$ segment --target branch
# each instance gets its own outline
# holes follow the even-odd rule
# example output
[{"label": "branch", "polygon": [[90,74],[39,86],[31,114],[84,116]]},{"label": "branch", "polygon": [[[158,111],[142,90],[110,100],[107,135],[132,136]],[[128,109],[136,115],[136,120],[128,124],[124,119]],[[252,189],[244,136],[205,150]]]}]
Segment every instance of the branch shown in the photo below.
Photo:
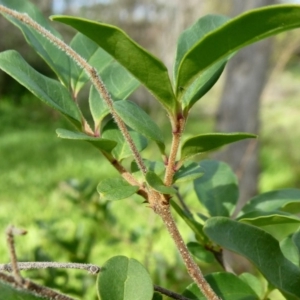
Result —
[{"label": "branch", "polygon": [[[101,268],[97,266],[92,264],[74,263],[70,263],[50,262],[18,262],[17,265],[18,269],[21,270],[43,269],[52,268],[76,269],[84,270],[89,272],[90,274],[94,275],[98,274],[101,270]],[[4,271],[11,272],[13,271],[13,267],[12,264],[8,263],[9,264],[0,264],[0,271]]]}]

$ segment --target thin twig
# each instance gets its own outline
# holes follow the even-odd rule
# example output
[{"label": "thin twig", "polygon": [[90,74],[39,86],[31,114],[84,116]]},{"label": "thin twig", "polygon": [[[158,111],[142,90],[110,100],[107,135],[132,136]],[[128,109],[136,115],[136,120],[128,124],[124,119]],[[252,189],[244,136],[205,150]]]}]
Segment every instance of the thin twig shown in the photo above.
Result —
[{"label": "thin twig", "polygon": [[155,285],[154,286],[154,290],[169,297],[170,298],[178,300],[192,300],[189,298],[187,298],[184,296],[171,291],[159,286]]},{"label": "thin twig", "polygon": [[22,284],[23,280],[20,274],[17,261],[17,257],[14,244],[14,236],[17,235],[23,235],[27,233],[25,230],[20,229],[13,227],[15,226],[10,225],[7,229],[6,231],[7,241],[10,257],[11,263],[11,268],[13,275],[15,279],[18,284]]},{"label": "thin twig", "polygon": [[172,137],[172,142],[170,152],[170,154],[167,160],[167,165],[165,174],[164,183],[167,186],[171,186],[173,182],[173,177],[176,171],[176,158],[180,144],[181,137],[184,127],[185,123],[185,119],[180,115],[177,120],[176,124],[176,128],[173,128]]},{"label": "thin twig", "polygon": [[16,287],[18,289],[22,288],[21,289],[32,292],[33,294],[44,297],[47,299],[56,300],[74,300],[74,299],[67,296],[59,293],[53,290],[43,286],[38,285],[33,282],[26,279],[23,279],[23,280],[22,284],[20,284],[16,281],[14,277],[0,272],[0,280],[7,283],[12,286]]},{"label": "thin twig", "polygon": [[145,165],[140,154],[135,145],[129,133],[125,124],[114,109],[113,101],[109,93],[100,76],[94,67],[91,66],[88,62],[69,46],[35,21],[28,15],[24,13],[20,13],[14,10],[12,10],[0,4],[0,11],[13,17],[19,20],[32,28],[50,41],[63,51],[81,67],[86,73],[95,87],[98,92],[103,98],[109,110],[130,148],[138,166],[142,173],[146,174],[147,170]]},{"label": "thin twig", "polygon": [[[21,270],[43,269],[51,268],[78,269],[88,271],[89,273],[94,275],[99,273],[101,270],[101,268],[97,266],[92,264],[74,263],[70,263],[50,262],[18,262],[17,265],[18,269]],[[13,271],[13,267],[12,264],[0,264],[0,271],[4,271],[11,272]]]}]

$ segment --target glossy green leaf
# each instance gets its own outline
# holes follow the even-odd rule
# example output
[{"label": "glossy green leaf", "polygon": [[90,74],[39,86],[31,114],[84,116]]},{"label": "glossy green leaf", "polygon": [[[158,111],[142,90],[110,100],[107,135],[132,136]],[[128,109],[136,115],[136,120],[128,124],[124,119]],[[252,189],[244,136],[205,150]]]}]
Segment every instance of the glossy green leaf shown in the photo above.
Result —
[{"label": "glossy green leaf", "polygon": [[259,210],[255,210],[245,214],[239,217],[238,220],[245,223],[260,227],[269,233],[278,240],[281,241],[281,240],[297,230],[300,225],[300,218],[295,215],[290,214],[285,212],[277,211],[273,211],[267,212]]},{"label": "glossy green leaf", "polygon": [[187,247],[190,253],[196,258],[200,261],[207,263],[213,263],[215,260],[215,258],[213,254],[209,251],[202,245],[196,242],[189,242],[187,245]]},{"label": "glossy green leaf", "polygon": [[156,142],[162,152],[164,152],[165,148],[164,142],[164,138],[160,129],[156,123],[150,118],[150,116],[137,105],[130,101],[118,101],[114,103],[114,108],[118,114],[127,125],[137,132],[152,140]]},{"label": "glossy green leaf", "polygon": [[[4,273],[0,273],[0,300],[41,300],[54,299],[52,294],[52,297],[50,297],[49,289],[48,288],[48,293],[49,297],[42,296],[41,292],[37,289],[37,287],[36,283],[34,288],[33,286],[32,286],[27,289],[23,288],[16,288],[13,277]],[[73,298],[67,297],[63,298],[71,300]],[[42,288],[41,286],[37,286],[40,288]],[[62,293],[60,297],[63,297]],[[34,289],[34,292],[31,290]]]},{"label": "glossy green leaf", "polygon": [[280,209],[283,210],[289,205],[294,203],[298,205],[298,210],[294,205],[293,209],[293,213],[299,212],[300,208],[300,189],[282,189],[264,193],[257,196],[251,199],[243,208],[239,215],[239,216],[245,213],[253,210],[272,211]]},{"label": "glossy green leaf", "polygon": [[294,265],[299,266],[299,257],[297,248],[293,242],[292,240],[292,236],[288,236],[290,237],[287,237],[281,241],[280,242],[280,247],[283,254],[286,258],[294,264]]},{"label": "glossy green leaf", "polygon": [[[110,120],[104,127],[102,133],[102,138],[114,141],[118,144],[117,145],[112,151],[113,156],[119,161],[125,158],[132,156],[132,152],[125,140],[122,134],[118,128],[114,120]],[[146,148],[148,143],[147,142],[146,138],[141,135],[133,130],[129,129],[129,133],[131,137],[135,144],[138,151],[141,152]]]},{"label": "glossy green leaf", "polygon": [[300,291],[299,287],[300,281],[300,269],[284,257],[281,251],[278,241],[266,232],[254,226],[231,220],[229,218],[221,217],[214,217],[205,222],[204,231],[211,240],[221,246],[239,254],[249,259],[260,271],[270,283],[285,293],[300,297]]},{"label": "glossy green leaf", "polygon": [[155,173],[151,171],[148,171],[145,177],[147,183],[155,190],[163,194],[175,194],[176,192],[176,190],[172,187],[165,186],[161,178]]},{"label": "glossy green leaf", "polygon": [[[174,77],[175,82],[178,74],[178,68],[183,58],[188,51],[207,34],[212,31],[219,27],[229,20],[229,18],[221,15],[208,15],[201,18],[193,25],[182,33],[178,39],[177,52],[174,67]],[[198,100],[206,93],[210,90],[210,89],[215,83],[221,75],[227,61],[227,58],[225,58],[213,65],[201,74],[190,86],[185,92],[184,90],[184,95],[181,101],[183,108],[187,107],[188,109]]]},{"label": "glossy green leaf", "polygon": [[222,162],[211,160],[202,160],[199,165],[204,172],[204,175],[194,181],[194,188],[196,193],[199,200],[206,208],[211,216],[230,216],[234,212],[236,204],[238,200],[239,193],[237,179],[235,175],[228,165]]},{"label": "glossy green leaf", "polygon": [[265,7],[249,11],[227,22],[198,41],[184,56],[178,68],[178,73],[176,85],[176,92],[181,98],[184,93],[194,81],[198,77],[206,70],[222,59],[227,57],[241,48],[272,35],[295,28],[300,27],[300,21],[299,17],[300,11],[300,6],[294,5],[272,5],[274,6]]},{"label": "glossy green leaf", "polygon": [[173,179],[174,183],[179,183],[197,179],[198,178],[202,176],[203,176],[204,172],[198,164],[194,162],[188,162],[181,166],[180,168],[175,174]]},{"label": "glossy green leaf", "polygon": [[71,26],[91,39],[111,55],[145,86],[169,112],[174,113],[176,110],[177,105],[173,90],[169,77],[167,69],[161,61],[148,52],[135,42],[125,33],[117,27],[110,25],[80,18],[61,16],[53,16],[52,20],[61,22]]},{"label": "glossy green leaf", "polygon": [[247,284],[247,285],[251,287],[251,288],[256,294],[259,300],[260,299],[264,299],[264,295],[266,294],[266,287],[264,287],[264,283],[262,282],[262,278],[259,278],[250,273],[243,273],[238,277],[243,281]]},{"label": "glossy green leaf", "polygon": [[132,299],[141,300],[151,300],[153,296],[153,285],[150,276],[145,268],[137,260],[123,256],[115,256],[107,261],[103,266],[98,276],[97,285],[98,294],[101,300],[134,300]]},{"label": "glossy green leaf", "polygon": [[194,233],[197,241],[202,244],[204,245],[207,240],[203,232],[203,225],[196,221],[192,215],[182,210],[177,203],[172,200],[170,201],[171,205],[176,212],[185,222],[192,230]]},{"label": "glossy green leaf", "polygon": [[19,53],[13,50],[9,50],[4,52],[0,53],[0,68],[12,77],[31,92],[33,94],[46,104],[64,114],[76,127],[81,128],[81,114],[77,106],[71,97],[67,89],[57,81],[44,76],[33,69],[22,57]]},{"label": "glossy green leaf", "polygon": [[188,158],[204,152],[210,151],[229,144],[242,140],[250,138],[256,138],[257,136],[253,134],[245,133],[210,133],[208,134],[203,134],[190,138],[184,142],[181,148],[181,161],[185,160]]},{"label": "glossy green leaf", "polygon": [[85,141],[90,143],[101,151],[110,152],[116,147],[116,143],[115,141],[101,138],[92,137],[81,132],[75,132],[64,129],[57,129],[56,132],[58,136],[59,137],[64,139],[77,140]]},{"label": "glossy green leaf", "polygon": [[[222,300],[257,300],[257,296],[253,290],[242,280],[238,277],[231,273],[219,272],[217,273],[210,274],[204,277],[212,288]],[[187,287],[183,294],[185,296],[192,300],[204,300],[208,299],[204,296],[195,283],[193,283]]]},{"label": "glossy green leaf", "polygon": [[97,190],[100,195],[101,198],[112,201],[121,200],[129,197],[135,194],[139,189],[139,187],[130,185],[126,180],[120,177],[115,177],[117,178],[111,178],[105,179],[100,182],[97,187]]}]

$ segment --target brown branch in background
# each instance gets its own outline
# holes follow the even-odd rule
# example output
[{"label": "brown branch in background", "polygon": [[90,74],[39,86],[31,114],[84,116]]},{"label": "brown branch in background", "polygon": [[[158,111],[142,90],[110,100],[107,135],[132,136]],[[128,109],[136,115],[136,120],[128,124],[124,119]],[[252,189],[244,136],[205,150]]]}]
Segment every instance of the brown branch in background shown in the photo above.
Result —
[{"label": "brown branch in background", "polygon": [[25,230],[20,229],[13,227],[15,226],[10,225],[7,229],[6,232],[8,248],[11,262],[11,267],[14,278],[17,283],[21,285],[23,281],[18,268],[17,257],[14,244],[14,236],[17,235],[23,235],[27,233],[27,231]]},{"label": "brown branch in background", "polygon": [[0,280],[7,283],[12,286],[14,286],[20,290],[20,287],[22,290],[22,288],[28,292],[29,291],[35,294],[36,295],[44,297],[47,299],[64,300],[74,300],[74,298],[72,298],[68,297],[46,287],[38,285],[26,279],[23,279],[23,283],[21,285],[17,283],[14,277],[6,274],[4,273],[0,273]]},{"label": "brown branch in background", "polygon": [[[43,269],[52,268],[76,269],[88,271],[90,274],[94,275],[98,274],[101,270],[101,268],[97,266],[92,264],[75,263],[71,263],[49,262],[18,262],[17,264],[18,270],[22,270]],[[13,267],[12,264],[0,264],[0,271],[4,271],[11,272],[13,271]]]},{"label": "brown branch in background", "polygon": [[189,215],[192,216],[192,214],[185,202],[182,196],[179,192],[179,188],[177,186],[173,186],[176,190],[176,195],[184,211],[185,212]]}]

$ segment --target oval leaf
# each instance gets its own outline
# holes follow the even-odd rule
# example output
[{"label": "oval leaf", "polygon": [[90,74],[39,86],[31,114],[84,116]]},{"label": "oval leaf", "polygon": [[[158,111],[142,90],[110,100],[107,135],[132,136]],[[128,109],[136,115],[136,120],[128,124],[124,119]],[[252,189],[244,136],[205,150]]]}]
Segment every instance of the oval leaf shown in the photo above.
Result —
[{"label": "oval leaf", "polygon": [[[102,133],[102,137],[111,140],[116,141],[117,145],[112,151],[113,156],[118,160],[120,161],[125,158],[132,156],[132,152],[125,140],[122,134],[114,121],[115,120],[110,120],[104,127]],[[147,139],[133,130],[129,129],[129,133],[132,139],[135,144],[138,151],[141,152],[147,147]]]},{"label": "oval leaf", "polygon": [[58,136],[59,137],[64,139],[79,140],[86,141],[90,143],[97,148],[102,151],[108,152],[112,152],[113,147],[114,149],[117,143],[114,141],[101,138],[92,137],[83,133],[79,132],[75,132],[64,129],[57,129],[56,132]]},{"label": "oval leaf", "polygon": [[[161,161],[152,161],[145,159],[143,159],[144,165],[145,165],[147,170],[150,171],[154,172],[156,174],[160,177],[163,176],[165,169],[165,164]],[[135,178],[139,179],[144,180],[144,176],[140,169],[135,161],[134,160],[131,164],[131,172],[134,173]]]},{"label": "oval leaf", "polygon": [[145,177],[147,183],[155,190],[163,194],[175,194],[176,192],[176,191],[173,187],[165,186],[161,178],[155,173],[151,171],[148,171]]},{"label": "oval leaf", "polygon": [[293,212],[294,213],[298,212],[300,208],[300,189],[282,189],[264,193],[257,196],[251,199],[243,208],[239,215],[239,216],[248,212],[255,210],[261,210],[266,212],[271,211],[282,209],[290,204],[297,203],[298,205],[298,210],[295,210],[295,206]]},{"label": "oval leaf", "polygon": [[299,264],[300,267],[300,228],[293,234],[292,239],[292,240],[297,249],[298,252]]},{"label": "oval leaf", "polygon": [[134,300],[132,299],[141,300],[151,300],[153,296],[153,285],[150,276],[146,270],[137,260],[123,256],[115,256],[107,261],[103,266],[98,276],[97,285],[98,294],[101,300]]},{"label": "oval leaf", "polygon": [[297,248],[293,242],[292,240],[292,236],[288,236],[290,237],[287,237],[280,242],[280,247],[283,254],[286,258],[294,264],[294,265],[299,266],[299,257]]},{"label": "oval leaf", "polygon": [[178,69],[178,74],[176,86],[176,92],[180,98],[197,77],[198,77],[206,70],[212,66],[218,61],[227,57],[239,49],[269,36],[295,28],[300,27],[300,21],[299,17],[300,11],[300,6],[294,5],[277,5],[265,7],[249,11],[227,22],[222,26],[208,34],[191,48],[184,56]]},{"label": "oval leaf", "polygon": [[4,52],[0,53],[0,68],[12,77],[32,93],[46,104],[65,115],[77,128],[81,128],[81,114],[77,106],[71,97],[67,89],[57,81],[44,76],[33,69],[22,57],[17,51],[9,50]]},{"label": "oval leaf", "polygon": [[300,283],[300,269],[298,268],[283,256],[278,241],[269,234],[262,230],[254,226],[234,221],[224,217],[214,217],[205,222],[204,231],[211,240],[218,244],[247,258],[256,265],[256,266],[269,282],[285,293],[300,297],[300,291],[299,287]]},{"label": "oval leaf", "polygon": [[199,200],[206,208],[211,216],[230,216],[234,212],[236,204],[238,200],[239,193],[238,188],[237,179],[235,175],[228,165],[222,162],[211,160],[203,160],[199,164],[203,171],[204,171],[204,175],[194,181],[194,188],[196,193]]},{"label": "oval leaf", "polygon": [[[210,285],[214,291],[216,291],[219,297],[223,300],[239,300],[243,299],[252,300],[257,300],[257,296],[253,290],[242,280],[234,274],[222,272],[218,272],[220,273],[215,273],[205,276],[205,278]],[[184,291],[183,295],[187,297],[192,300],[204,300],[208,299],[204,296],[195,283],[193,283]]]},{"label": "oval leaf", "polygon": [[122,119],[125,123],[127,125],[137,132],[152,140],[156,142],[162,152],[165,150],[164,139],[160,129],[154,121],[150,118],[148,114],[143,111],[139,106],[134,103],[130,101],[118,101],[114,103],[114,107],[118,114]]},{"label": "oval leaf", "polygon": [[71,26],[91,39],[111,55],[145,86],[169,112],[174,113],[176,110],[177,105],[172,86],[169,77],[167,69],[162,62],[144,49],[130,38],[125,32],[114,26],[85,19],[72,17],[60,16],[52,16],[51,19]]},{"label": "oval leaf", "polygon": [[113,201],[117,200],[121,200],[129,197],[136,193],[139,189],[139,187],[130,185],[125,179],[116,177],[118,178],[113,178],[105,179],[100,182],[97,187],[97,190],[100,195],[103,199]]},{"label": "oval leaf", "polygon": [[210,133],[208,134],[203,134],[190,138],[184,142],[181,148],[181,161],[185,160],[188,158],[204,152],[210,151],[229,144],[242,140],[250,138],[256,138],[257,136],[253,134],[247,133]]}]

